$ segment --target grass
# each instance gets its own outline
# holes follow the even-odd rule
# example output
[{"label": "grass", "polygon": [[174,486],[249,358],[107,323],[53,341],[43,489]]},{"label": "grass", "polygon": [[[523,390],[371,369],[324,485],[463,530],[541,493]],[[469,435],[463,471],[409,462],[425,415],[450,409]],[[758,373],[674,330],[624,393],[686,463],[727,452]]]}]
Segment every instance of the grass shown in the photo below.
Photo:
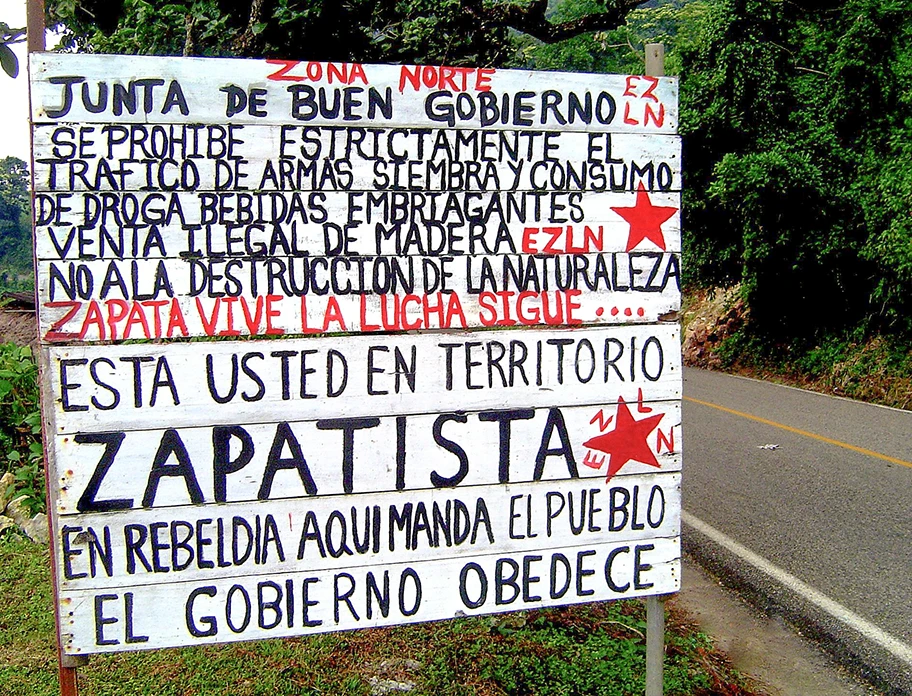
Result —
[{"label": "grass", "polygon": [[[382,693],[376,685],[385,681],[414,683],[412,694],[451,696],[572,696],[576,695],[619,696],[645,693],[645,611],[642,601],[593,604],[427,624],[322,635],[296,639],[97,656],[79,670],[80,696],[157,696],[354,695]],[[52,696],[58,693],[53,617],[47,550],[9,531],[0,540],[0,694],[7,696]],[[673,609],[669,615],[665,668],[666,696],[750,696],[754,693],[681,613]]]},{"label": "grass", "polygon": [[858,337],[851,333],[822,336],[815,343],[797,342],[791,345],[771,345],[743,330],[723,341],[718,350],[724,370],[812,390],[902,409],[912,409],[912,350],[906,340],[886,336]]}]

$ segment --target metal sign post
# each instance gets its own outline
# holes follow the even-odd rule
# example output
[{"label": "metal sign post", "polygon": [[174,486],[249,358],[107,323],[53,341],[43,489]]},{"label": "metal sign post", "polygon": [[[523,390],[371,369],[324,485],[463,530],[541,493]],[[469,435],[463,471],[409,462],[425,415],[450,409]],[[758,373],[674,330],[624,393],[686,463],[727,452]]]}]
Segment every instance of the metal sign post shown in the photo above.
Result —
[{"label": "metal sign post", "polygon": [[[662,696],[663,692],[664,625],[664,596],[654,595],[646,598],[647,621],[646,688],[646,696]],[[664,76],[664,44],[645,44],[646,57],[645,62],[646,74],[655,77]]]},{"label": "metal sign post", "polygon": [[647,618],[646,651],[646,696],[662,696],[663,692],[664,626],[664,599],[660,596],[650,596],[646,598]]}]

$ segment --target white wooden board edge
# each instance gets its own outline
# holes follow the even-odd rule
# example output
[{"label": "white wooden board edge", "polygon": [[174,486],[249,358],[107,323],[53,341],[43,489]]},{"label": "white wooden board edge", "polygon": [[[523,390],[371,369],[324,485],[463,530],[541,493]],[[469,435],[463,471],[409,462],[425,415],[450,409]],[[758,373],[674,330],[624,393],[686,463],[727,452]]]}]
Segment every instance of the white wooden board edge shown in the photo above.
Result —
[{"label": "white wooden board edge", "polygon": [[[60,517],[56,545],[59,588],[63,590],[104,589],[120,586],[140,586],[221,578],[247,578],[300,570],[342,570],[391,563],[495,553],[530,553],[539,549],[577,546],[586,543],[621,542],[675,536],[680,533],[680,472],[616,476],[608,483],[586,479],[545,481],[300,499],[99,513]],[[399,529],[399,520],[409,520]]]},{"label": "white wooden board edge", "polygon": [[[500,554],[382,566],[356,573],[307,572],[276,575],[269,581],[247,583],[224,580],[207,583],[186,583],[140,588],[121,588],[117,593],[65,592],[59,598],[63,650],[65,654],[86,654],[293,636],[324,632],[447,619],[462,616],[672,593],[680,589],[680,537],[655,539],[641,544],[604,544],[546,549],[518,558]],[[282,601],[275,605],[282,613],[270,612],[265,628],[258,627],[257,587],[273,590],[263,601],[273,600],[290,585],[295,596],[291,627]],[[367,571],[372,573],[382,592],[384,573],[390,573],[389,609],[387,617],[381,614],[375,595],[371,595],[374,616],[367,618]],[[496,582],[497,562],[505,579],[516,569],[515,591],[502,579],[499,604]],[[553,564],[556,595],[567,582],[565,593],[553,599],[549,596]],[[227,627],[226,604],[228,593],[232,593],[231,630]],[[251,612],[244,621],[245,598],[252,601]],[[188,624],[199,634],[216,629],[211,635],[191,635]],[[96,626],[95,608],[106,623]],[[481,592],[480,574],[486,578],[486,592]],[[318,625],[302,626],[306,606],[308,621]],[[529,598],[523,597],[522,584],[524,575]],[[306,605],[301,596],[306,586],[308,593]],[[417,580],[421,586],[420,599],[416,590]],[[553,560],[557,554],[567,562]]]},{"label": "white wooden board edge", "polygon": [[616,473],[651,473],[681,469],[681,409],[679,401],[637,403],[634,399],[594,406],[472,413],[449,413],[352,421],[292,422],[224,428],[198,428],[88,434],[54,439],[49,473],[52,484],[49,506],[59,514],[133,509],[290,499],[306,500],[323,496],[488,485],[506,481],[517,483],[568,478],[605,478]]},{"label": "white wooden board edge", "polygon": [[[429,82],[435,71],[439,80],[443,69],[432,66],[419,67],[419,80],[426,74],[429,79],[416,90],[402,79],[413,66],[365,65],[347,71],[344,82],[328,83],[329,65],[313,63],[324,74],[307,76],[308,63],[285,65],[254,60],[44,53],[32,56],[28,67],[32,84],[32,122],[51,122],[56,119],[103,122],[173,122],[222,123],[226,121],[229,86],[260,90],[266,105],[257,116],[251,113],[253,106],[230,117],[234,123],[281,123],[303,118],[312,124],[337,123],[348,125],[367,119],[369,102],[388,101],[392,113],[386,115],[380,107],[372,109],[372,122],[438,127],[442,125],[493,128],[556,128],[587,131],[604,130],[651,133],[676,131],[678,115],[678,84],[676,78],[479,69],[471,72],[475,82],[467,82],[465,91],[452,92],[426,107],[423,101],[440,87]],[[98,99],[98,83],[119,83],[129,89],[131,80],[150,78],[162,81],[149,89],[152,107],[147,114],[140,97],[136,108],[113,113],[113,87],[109,87],[110,98],[99,114],[90,112],[82,103],[79,77],[91,88],[90,99]],[[592,95],[590,118],[567,123],[569,92]],[[317,108],[319,88],[338,95],[341,108],[335,114],[321,113]],[[560,118],[546,107],[543,90],[553,90],[563,106]],[[491,92],[486,112],[493,118],[487,122],[481,120],[482,99],[478,95],[486,89]],[[68,86],[48,82],[61,76],[74,76]],[[516,93],[529,94],[517,106]],[[461,102],[462,114],[456,118],[455,103]],[[503,98],[510,99],[506,109],[501,108]],[[343,90],[349,90],[347,101],[342,101]],[[280,67],[293,68],[278,75]],[[611,97],[598,99],[603,92]],[[505,113],[506,123],[498,117]]]}]

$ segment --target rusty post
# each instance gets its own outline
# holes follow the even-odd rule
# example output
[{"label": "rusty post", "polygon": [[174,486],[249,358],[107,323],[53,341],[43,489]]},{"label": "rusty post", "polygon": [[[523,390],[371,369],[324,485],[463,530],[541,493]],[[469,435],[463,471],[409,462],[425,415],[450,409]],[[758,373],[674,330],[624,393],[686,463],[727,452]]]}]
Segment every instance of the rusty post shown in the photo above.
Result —
[{"label": "rusty post", "polygon": [[[55,586],[55,620],[57,631],[58,668],[60,691],[61,696],[78,696],[78,683],[77,666],[88,662],[85,656],[72,657],[64,655],[61,642],[59,606],[56,600],[58,594]],[[27,0],[27,50],[28,54],[46,51],[45,0]],[[56,558],[54,544],[56,525],[52,522],[49,526],[50,557],[52,576],[56,578],[55,566]],[[32,177],[32,194],[34,198],[34,150],[33,129],[29,128],[32,141],[31,167]],[[50,490],[47,465],[45,468],[45,476],[46,490]],[[31,125],[31,90],[29,96],[30,115],[29,120]],[[44,441],[48,442],[47,433],[43,432]],[[47,500],[52,499],[48,494]],[[49,512],[49,519],[53,517]],[[34,211],[34,200],[32,207]]]},{"label": "rusty post", "polygon": [[28,0],[27,9],[27,49],[28,53],[37,52],[42,52],[46,50],[45,30],[45,5],[44,0]]}]

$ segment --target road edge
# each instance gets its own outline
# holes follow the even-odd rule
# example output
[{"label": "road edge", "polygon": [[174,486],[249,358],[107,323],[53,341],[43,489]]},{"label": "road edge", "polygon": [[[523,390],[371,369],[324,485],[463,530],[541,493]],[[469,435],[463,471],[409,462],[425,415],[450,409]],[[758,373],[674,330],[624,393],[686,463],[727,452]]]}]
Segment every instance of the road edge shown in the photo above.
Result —
[{"label": "road edge", "polygon": [[841,622],[806,598],[792,591],[763,571],[746,563],[734,553],[720,545],[684,521],[682,537],[682,550],[702,568],[717,578],[726,587],[736,593],[756,609],[769,616],[780,617],[801,635],[815,642],[840,665],[856,677],[875,688],[886,696],[912,696],[912,667],[865,638],[854,629]]}]

